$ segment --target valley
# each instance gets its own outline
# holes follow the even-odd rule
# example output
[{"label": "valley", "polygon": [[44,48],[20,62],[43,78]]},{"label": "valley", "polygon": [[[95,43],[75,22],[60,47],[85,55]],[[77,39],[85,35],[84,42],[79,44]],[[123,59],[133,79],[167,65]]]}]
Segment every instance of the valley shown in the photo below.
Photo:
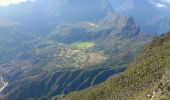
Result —
[{"label": "valley", "polygon": [[[170,24],[169,17],[147,0],[140,1],[134,0],[114,0],[114,2],[111,0],[61,0],[26,0],[21,3],[8,5],[9,6],[0,6],[0,71],[0,75],[2,75],[0,82],[0,90],[1,92],[0,99],[5,100],[66,100],[107,100],[115,98],[115,100],[124,100],[141,98],[141,100],[147,100],[153,98],[161,98],[162,96],[159,91],[168,94],[169,80],[169,70],[168,66],[169,58],[169,33],[156,38],[157,35],[170,29]],[[163,83],[162,90],[156,85],[160,82]],[[146,8],[150,10],[146,13],[144,12]]]},{"label": "valley", "polygon": [[[22,35],[16,35],[17,37],[10,38],[13,34],[10,36],[6,36],[6,34],[1,34],[2,37],[4,37],[1,41],[7,43],[4,39],[8,37],[10,40],[16,42],[8,42],[10,43],[0,47],[8,52],[3,54],[3,61],[0,66],[1,69],[0,72],[6,78],[10,84],[5,88],[2,95],[4,99],[11,100],[16,100],[20,99],[24,100],[29,99],[41,99],[56,98],[62,94],[66,95],[73,91],[78,91],[101,83],[108,79],[111,76],[124,71],[126,68],[126,64],[133,60],[136,56],[143,48],[143,47],[151,38],[145,34],[141,34],[139,27],[135,23],[134,19],[122,16],[115,15],[114,13],[110,13],[99,21],[96,21],[99,27],[91,27],[91,25],[84,22],[73,23],[65,24],[63,28],[57,28],[62,26],[58,24],[46,37],[40,36],[32,36],[29,38],[26,38],[24,42],[18,42],[23,40],[16,41],[18,38],[21,39]],[[28,37],[30,34],[24,34],[23,33],[24,37]],[[17,43],[14,47],[10,46]],[[12,58],[9,54],[14,56]]]}]

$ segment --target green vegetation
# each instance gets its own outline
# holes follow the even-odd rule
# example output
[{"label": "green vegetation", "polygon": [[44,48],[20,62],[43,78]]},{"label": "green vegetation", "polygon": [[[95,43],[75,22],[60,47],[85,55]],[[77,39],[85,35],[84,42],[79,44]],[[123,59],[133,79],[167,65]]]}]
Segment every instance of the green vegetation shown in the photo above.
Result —
[{"label": "green vegetation", "polygon": [[0,83],[0,88],[4,87],[3,86],[3,83],[1,81]]},{"label": "green vegetation", "polygon": [[70,46],[77,49],[85,49],[95,46],[95,43],[93,42],[80,42],[78,43],[74,43]]},{"label": "green vegetation", "polygon": [[65,100],[80,100],[81,97],[81,100],[150,100],[148,99],[157,100],[164,99],[168,98],[170,94],[169,91],[169,87],[168,83],[170,82],[169,74],[170,76],[170,31],[168,34],[160,36],[159,38],[155,38],[151,44],[146,47],[145,47],[144,51],[133,63],[129,64],[127,71],[124,72],[111,78],[105,82],[101,84],[85,90],[78,92],[74,92],[70,94],[65,97]]}]

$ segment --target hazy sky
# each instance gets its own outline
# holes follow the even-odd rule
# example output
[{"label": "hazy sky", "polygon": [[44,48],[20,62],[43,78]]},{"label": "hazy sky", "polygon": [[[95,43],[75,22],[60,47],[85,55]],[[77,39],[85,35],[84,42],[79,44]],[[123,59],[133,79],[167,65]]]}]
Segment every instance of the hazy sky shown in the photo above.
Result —
[{"label": "hazy sky", "polygon": [[[153,2],[151,3],[153,4],[159,8],[165,8],[170,5],[170,0],[147,0],[149,1]],[[17,4],[28,1],[36,1],[34,0],[0,0],[0,6],[7,6],[13,4]],[[114,0],[109,0],[112,1],[114,2]]]},{"label": "hazy sky", "polygon": [[13,4],[17,4],[28,1],[36,1],[34,0],[0,0],[0,6],[7,6]]}]

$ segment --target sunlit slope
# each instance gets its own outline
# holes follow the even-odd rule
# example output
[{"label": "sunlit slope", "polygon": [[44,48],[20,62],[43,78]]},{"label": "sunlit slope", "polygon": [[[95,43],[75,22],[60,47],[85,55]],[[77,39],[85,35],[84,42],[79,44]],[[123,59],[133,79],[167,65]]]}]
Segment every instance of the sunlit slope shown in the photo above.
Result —
[{"label": "sunlit slope", "polygon": [[170,100],[167,98],[170,98],[169,89],[170,77],[169,78],[170,72],[170,33],[166,34],[154,39],[150,45],[146,46],[144,51],[141,54],[133,63],[129,64],[127,71],[124,72],[115,76],[114,76],[105,82],[101,84],[85,90],[78,92],[74,92],[70,94],[65,97],[65,100],[117,100],[137,100],[135,99],[142,100],[151,100],[149,99],[156,100]]}]

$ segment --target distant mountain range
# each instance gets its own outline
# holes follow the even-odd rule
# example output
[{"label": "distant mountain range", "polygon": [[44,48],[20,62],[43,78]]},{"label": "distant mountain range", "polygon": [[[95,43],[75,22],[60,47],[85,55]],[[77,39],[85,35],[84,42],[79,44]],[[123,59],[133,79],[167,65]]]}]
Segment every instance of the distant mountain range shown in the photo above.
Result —
[{"label": "distant mountain range", "polygon": [[[140,1],[136,0],[108,0],[101,0],[100,3],[95,0],[91,1],[87,1],[73,0],[74,1],[66,0],[61,1],[59,0],[54,1],[52,0],[49,1],[45,0],[37,0],[34,2],[30,2],[22,3],[18,5],[15,5],[7,7],[1,7],[0,11],[1,13],[0,18],[4,20],[15,21],[19,22],[20,24],[24,24],[25,28],[26,27],[27,31],[36,31],[36,33],[40,32],[46,34],[44,33],[49,33],[49,32],[53,27],[62,22],[66,22],[85,21],[92,21],[97,20],[106,16],[108,12],[112,12],[114,11],[119,14],[125,16],[129,17],[133,17],[138,25],[141,27],[142,32],[149,34],[155,35],[156,34],[161,34],[169,30],[170,26],[170,21],[169,16],[170,18],[168,7],[169,9],[169,3],[166,8],[164,7],[159,7],[157,4],[161,3],[163,5],[162,1],[144,0]],[[47,30],[42,30],[42,29],[46,29]],[[88,3],[91,2],[91,4]]]}]

